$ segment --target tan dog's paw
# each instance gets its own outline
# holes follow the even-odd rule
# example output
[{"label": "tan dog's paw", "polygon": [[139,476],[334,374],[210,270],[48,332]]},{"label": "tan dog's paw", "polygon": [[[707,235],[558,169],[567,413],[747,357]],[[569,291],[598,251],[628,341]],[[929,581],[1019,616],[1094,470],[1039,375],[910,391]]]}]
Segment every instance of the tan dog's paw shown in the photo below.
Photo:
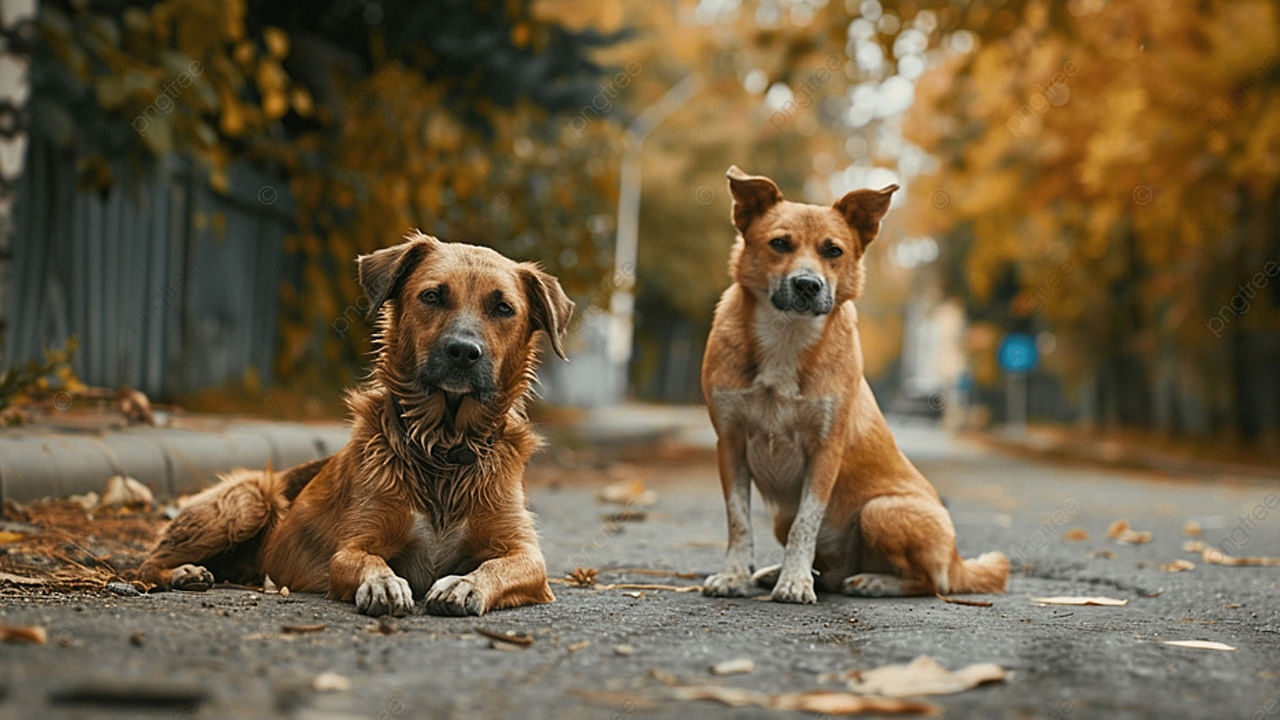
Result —
[{"label": "tan dog's paw", "polygon": [[482,615],[488,610],[488,603],[482,591],[478,588],[470,577],[454,575],[443,576],[435,582],[426,597],[427,611],[432,614],[457,616],[468,615]]},{"label": "tan dog's paw", "polygon": [[212,588],[215,579],[211,571],[202,566],[191,564],[184,564],[172,570],[169,580],[168,585],[171,590],[197,591],[206,591]]},{"label": "tan dog's paw", "polygon": [[412,591],[408,581],[389,571],[366,577],[355,593],[355,605],[360,612],[372,616],[388,614],[395,616],[403,616],[411,612],[414,606]]},{"label": "tan dog's paw", "polygon": [[775,602],[802,604],[815,604],[817,599],[814,587],[814,581],[812,576],[807,574],[799,576],[780,575],[771,593],[771,599]]},{"label": "tan dog's paw", "polygon": [[764,589],[771,589],[776,585],[781,572],[781,564],[775,564],[763,568],[752,574],[751,581],[758,587]]},{"label": "tan dog's paw", "polygon": [[754,588],[751,581],[751,577],[745,572],[723,572],[708,576],[703,585],[703,595],[717,597],[741,597],[751,595]]},{"label": "tan dog's paw", "polygon": [[844,594],[853,596],[870,597],[890,597],[903,595],[903,581],[895,575],[875,573],[860,573],[846,578],[842,584]]}]

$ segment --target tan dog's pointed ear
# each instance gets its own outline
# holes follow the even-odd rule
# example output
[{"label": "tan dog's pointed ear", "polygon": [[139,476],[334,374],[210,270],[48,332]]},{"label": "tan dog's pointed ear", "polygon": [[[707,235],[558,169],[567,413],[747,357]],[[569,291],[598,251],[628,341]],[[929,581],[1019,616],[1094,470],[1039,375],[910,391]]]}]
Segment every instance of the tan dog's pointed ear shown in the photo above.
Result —
[{"label": "tan dog's pointed ear", "polygon": [[733,201],[732,216],[734,224],[741,233],[745,233],[751,221],[782,200],[783,196],[776,184],[769,177],[748,175],[733,164],[726,172]]},{"label": "tan dog's pointed ear", "polygon": [[563,344],[569,327],[569,322],[575,306],[563,290],[557,278],[541,270],[536,264],[524,263],[520,265],[520,272],[530,310],[531,330],[542,330],[547,334],[554,352],[564,360],[568,360]]},{"label": "tan dog's pointed ear", "polygon": [[370,303],[366,317],[373,318],[385,302],[396,294],[408,275],[439,241],[435,238],[416,231],[407,236],[407,242],[357,257],[359,282]]},{"label": "tan dog's pointed ear", "polygon": [[878,232],[881,220],[888,210],[892,194],[899,189],[899,185],[893,184],[879,190],[862,189],[849,192],[833,205],[846,221],[858,234],[864,249],[874,240]]}]

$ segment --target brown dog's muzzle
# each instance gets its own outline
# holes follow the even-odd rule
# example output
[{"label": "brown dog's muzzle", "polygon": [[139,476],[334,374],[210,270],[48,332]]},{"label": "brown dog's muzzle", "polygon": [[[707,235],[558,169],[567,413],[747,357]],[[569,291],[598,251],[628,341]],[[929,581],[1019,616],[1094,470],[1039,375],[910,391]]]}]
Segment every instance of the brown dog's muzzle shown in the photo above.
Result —
[{"label": "brown dog's muzzle", "polygon": [[834,304],[832,288],[823,276],[810,270],[801,269],[774,280],[770,299],[775,308],[784,312],[793,312],[801,314],[823,315],[830,312]]},{"label": "brown dog's muzzle", "polygon": [[420,374],[424,389],[430,391],[438,389],[451,393],[472,395],[483,404],[490,402],[496,394],[496,378],[492,354],[483,339],[475,332],[466,328],[454,327],[443,333],[430,350],[427,361]]}]

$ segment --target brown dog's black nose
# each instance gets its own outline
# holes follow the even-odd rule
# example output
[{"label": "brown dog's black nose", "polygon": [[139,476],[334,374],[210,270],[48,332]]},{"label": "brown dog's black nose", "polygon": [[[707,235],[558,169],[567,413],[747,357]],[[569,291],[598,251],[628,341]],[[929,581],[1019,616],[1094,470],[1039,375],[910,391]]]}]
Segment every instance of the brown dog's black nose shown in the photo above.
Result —
[{"label": "brown dog's black nose", "polygon": [[823,287],[823,283],[821,279],[817,277],[808,275],[799,275],[792,278],[790,282],[794,293],[799,297],[805,300],[811,300],[819,295]]},{"label": "brown dog's black nose", "polygon": [[482,347],[473,340],[457,338],[448,341],[445,348],[446,354],[451,364],[460,369],[469,369],[479,360],[483,353]]}]

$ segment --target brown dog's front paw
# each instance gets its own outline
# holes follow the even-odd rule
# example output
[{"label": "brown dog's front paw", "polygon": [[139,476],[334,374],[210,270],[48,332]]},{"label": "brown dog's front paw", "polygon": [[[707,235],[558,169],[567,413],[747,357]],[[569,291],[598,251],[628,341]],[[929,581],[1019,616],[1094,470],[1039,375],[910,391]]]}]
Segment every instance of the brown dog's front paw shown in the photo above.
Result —
[{"label": "brown dog's front paw", "polygon": [[783,574],[779,578],[772,591],[771,598],[774,602],[779,602],[801,604],[815,604],[817,600],[812,576],[807,574],[802,576],[790,576]]},{"label": "brown dog's front paw", "polygon": [[185,564],[173,569],[169,577],[168,586],[170,590],[199,591],[206,591],[212,588],[215,581],[213,574],[205,567],[192,564]]},{"label": "brown dog's front paw", "polygon": [[723,572],[708,576],[703,585],[703,594],[712,597],[741,597],[750,595],[754,589],[750,576],[745,572]]},{"label": "brown dog's front paw", "polygon": [[394,616],[404,616],[411,612],[414,606],[412,591],[409,582],[389,571],[366,577],[357,590],[355,596],[355,605],[360,612],[372,616],[390,614]]},{"label": "brown dog's front paw", "polygon": [[466,576],[451,575],[442,577],[435,582],[426,596],[427,611],[432,614],[457,616],[472,615],[482,615],[488,610],[488,604],[482,592],[474,583],[472,579]]}]

